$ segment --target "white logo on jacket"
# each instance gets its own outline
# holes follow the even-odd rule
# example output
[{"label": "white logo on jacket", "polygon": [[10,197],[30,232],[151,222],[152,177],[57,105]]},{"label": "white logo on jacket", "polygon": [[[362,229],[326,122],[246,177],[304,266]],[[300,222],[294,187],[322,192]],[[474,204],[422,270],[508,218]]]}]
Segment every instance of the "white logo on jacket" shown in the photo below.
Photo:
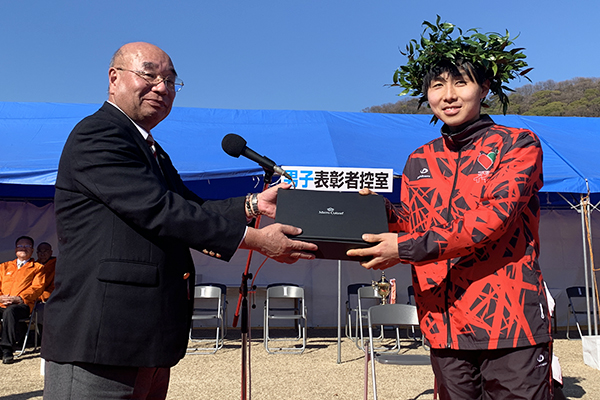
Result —
[{"label": "white logo on jacket", "polygon": [[429,172],[428,168],[423,168],[419,171],[420,173],[420,174],[417,178],[417,180],[425,178],[431,178],[431,176]]},{"label": "white logo on jacket", "polygon": [[473,180],[477,183],[486,183],[488,178],[490,174],[490,171],[479,171],[476,177],[473,178]]}]

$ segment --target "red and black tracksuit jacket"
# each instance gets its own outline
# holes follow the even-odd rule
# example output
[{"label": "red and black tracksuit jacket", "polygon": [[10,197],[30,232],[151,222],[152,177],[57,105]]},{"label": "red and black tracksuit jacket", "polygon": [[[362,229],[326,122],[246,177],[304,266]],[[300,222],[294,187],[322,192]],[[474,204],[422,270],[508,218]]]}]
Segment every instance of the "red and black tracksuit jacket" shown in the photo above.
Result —
[{"label": "red and black tracksuit jacket", "polygon": [[412,265],[413,282],[421,327],[432,348],[446,348],[466,350],[523,347],[551,341],[550,316],[538,261],[539,249],[538,227],[540,214],[538,192],[542,186],[542,150],[538,137],[529,130],[510,128],[494,124],[490,117],[485,115],[462,131],[451,135],[442,128],[442,136],[424,145],[411,154],[403,171],[400,206],[390,211],[390,231],[399,232],[398,249],[401,262]]}]

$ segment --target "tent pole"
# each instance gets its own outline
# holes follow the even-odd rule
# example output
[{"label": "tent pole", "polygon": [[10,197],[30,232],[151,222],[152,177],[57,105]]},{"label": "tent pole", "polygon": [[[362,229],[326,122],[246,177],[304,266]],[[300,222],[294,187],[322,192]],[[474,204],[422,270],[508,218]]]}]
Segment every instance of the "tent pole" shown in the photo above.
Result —
[{"label": "tent pole", "polygon": [[[582,229],[583,247],[584,275],[586,300],[586,309],[587,313],[588,327],[592,327],[591,326],[590,304],[589,291],[589,278],[588,265],[587,242],[587,231],[585,222],[585,218],[587,211],[587,203],[584,199],[584,195],[581,193],[580,202],[581,226]],[[590,335],[590,329],[588,328],[588,335]]]},{"label": "tent pole", "polygon": [[[598,309],[596,299],[596,287],[595,270],[593,252],[593,244],[592,215],[593,211],[591,205],[589,201],[589,195],[588,193],[587,210],[587,217],[588,225],[587,223],[588,235],[587,237],[589,242],[590,256],[590,278],[592,282],[593,288],[593,292],[594,296],[591,300],[593,306],[592,314],[594,322],[594,334],[598,336]],[[591,325],[589,325],[591,331]]]},{"label": "tent pole", "polygon": [[338,297],[338,321],[337,356],[337,364],[341,364],[341,320],[342,304],[341,287],[342,289],[341,282],[341,265],[342,261],[338,259],[338,283],[337,287]]}]

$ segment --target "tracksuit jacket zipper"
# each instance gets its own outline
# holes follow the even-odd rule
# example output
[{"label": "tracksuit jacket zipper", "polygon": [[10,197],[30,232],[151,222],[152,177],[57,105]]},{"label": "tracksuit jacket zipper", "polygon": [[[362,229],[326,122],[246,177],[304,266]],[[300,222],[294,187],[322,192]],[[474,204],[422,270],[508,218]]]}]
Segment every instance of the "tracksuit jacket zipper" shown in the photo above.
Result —
[{"label": "tracksuit jacket zipper", "polygon": [[[451,348],[452,341],[451,332],[451,323],[449,309],[449,295],[450,285],[446,285],[446,288],[444,293],[445,299],[445,314],[447,322],[447,341],[446,348]],[[454,179],[449,198],[446,221],[450,223],[451,217],[451,203],[452,205],[454,191],[456,187],[458,178],[459,168],[462,149],[458,151],[458,155],[456,159],[456,167]],[[447,259],[447,276],[448,282],[451,282],[451,259]]]}]

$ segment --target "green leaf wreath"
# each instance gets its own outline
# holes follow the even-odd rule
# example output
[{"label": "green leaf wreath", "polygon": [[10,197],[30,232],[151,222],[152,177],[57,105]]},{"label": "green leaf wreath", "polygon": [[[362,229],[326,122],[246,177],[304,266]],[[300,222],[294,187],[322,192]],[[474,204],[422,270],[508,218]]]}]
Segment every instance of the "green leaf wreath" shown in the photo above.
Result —
[{"label": "green leaf wreath", "polygon": [[[405,89],[398,95],[420,96],[419,107],[426,101],[426,91],[423,87],[423,79],[431,67],[443,61],[449,61],[456,65],[461,61],[467,61],[476,66],[481,66],[485,68],[487,78],[490,82],[490,92],[496,96],[502,105],[503,114],[507,112],[509,101],[505,91],[515,91],[503,84],[515,78],[522,76],[531,81],[526,75],[532,70],[524,60],[526,57],[521,48],[505,49],[513,44],[518,35],[511,39],[507,30],[504,36],[497,33],[491,33],[483,34],[474,28],[468,30],[469,36],[463,36],[462,30],[450,23],[440,22],[441,18],[438,14],[435,25],[425,20],[422,24],[425,28],[419,41],[412,39],[406,47],[406,51],[401,53],[408,58],[407,64],[397,69],[393,76],[393,86],[399,86]],[[450,36],[456,30],[460,33],[458,37],[454,39]]]}]

